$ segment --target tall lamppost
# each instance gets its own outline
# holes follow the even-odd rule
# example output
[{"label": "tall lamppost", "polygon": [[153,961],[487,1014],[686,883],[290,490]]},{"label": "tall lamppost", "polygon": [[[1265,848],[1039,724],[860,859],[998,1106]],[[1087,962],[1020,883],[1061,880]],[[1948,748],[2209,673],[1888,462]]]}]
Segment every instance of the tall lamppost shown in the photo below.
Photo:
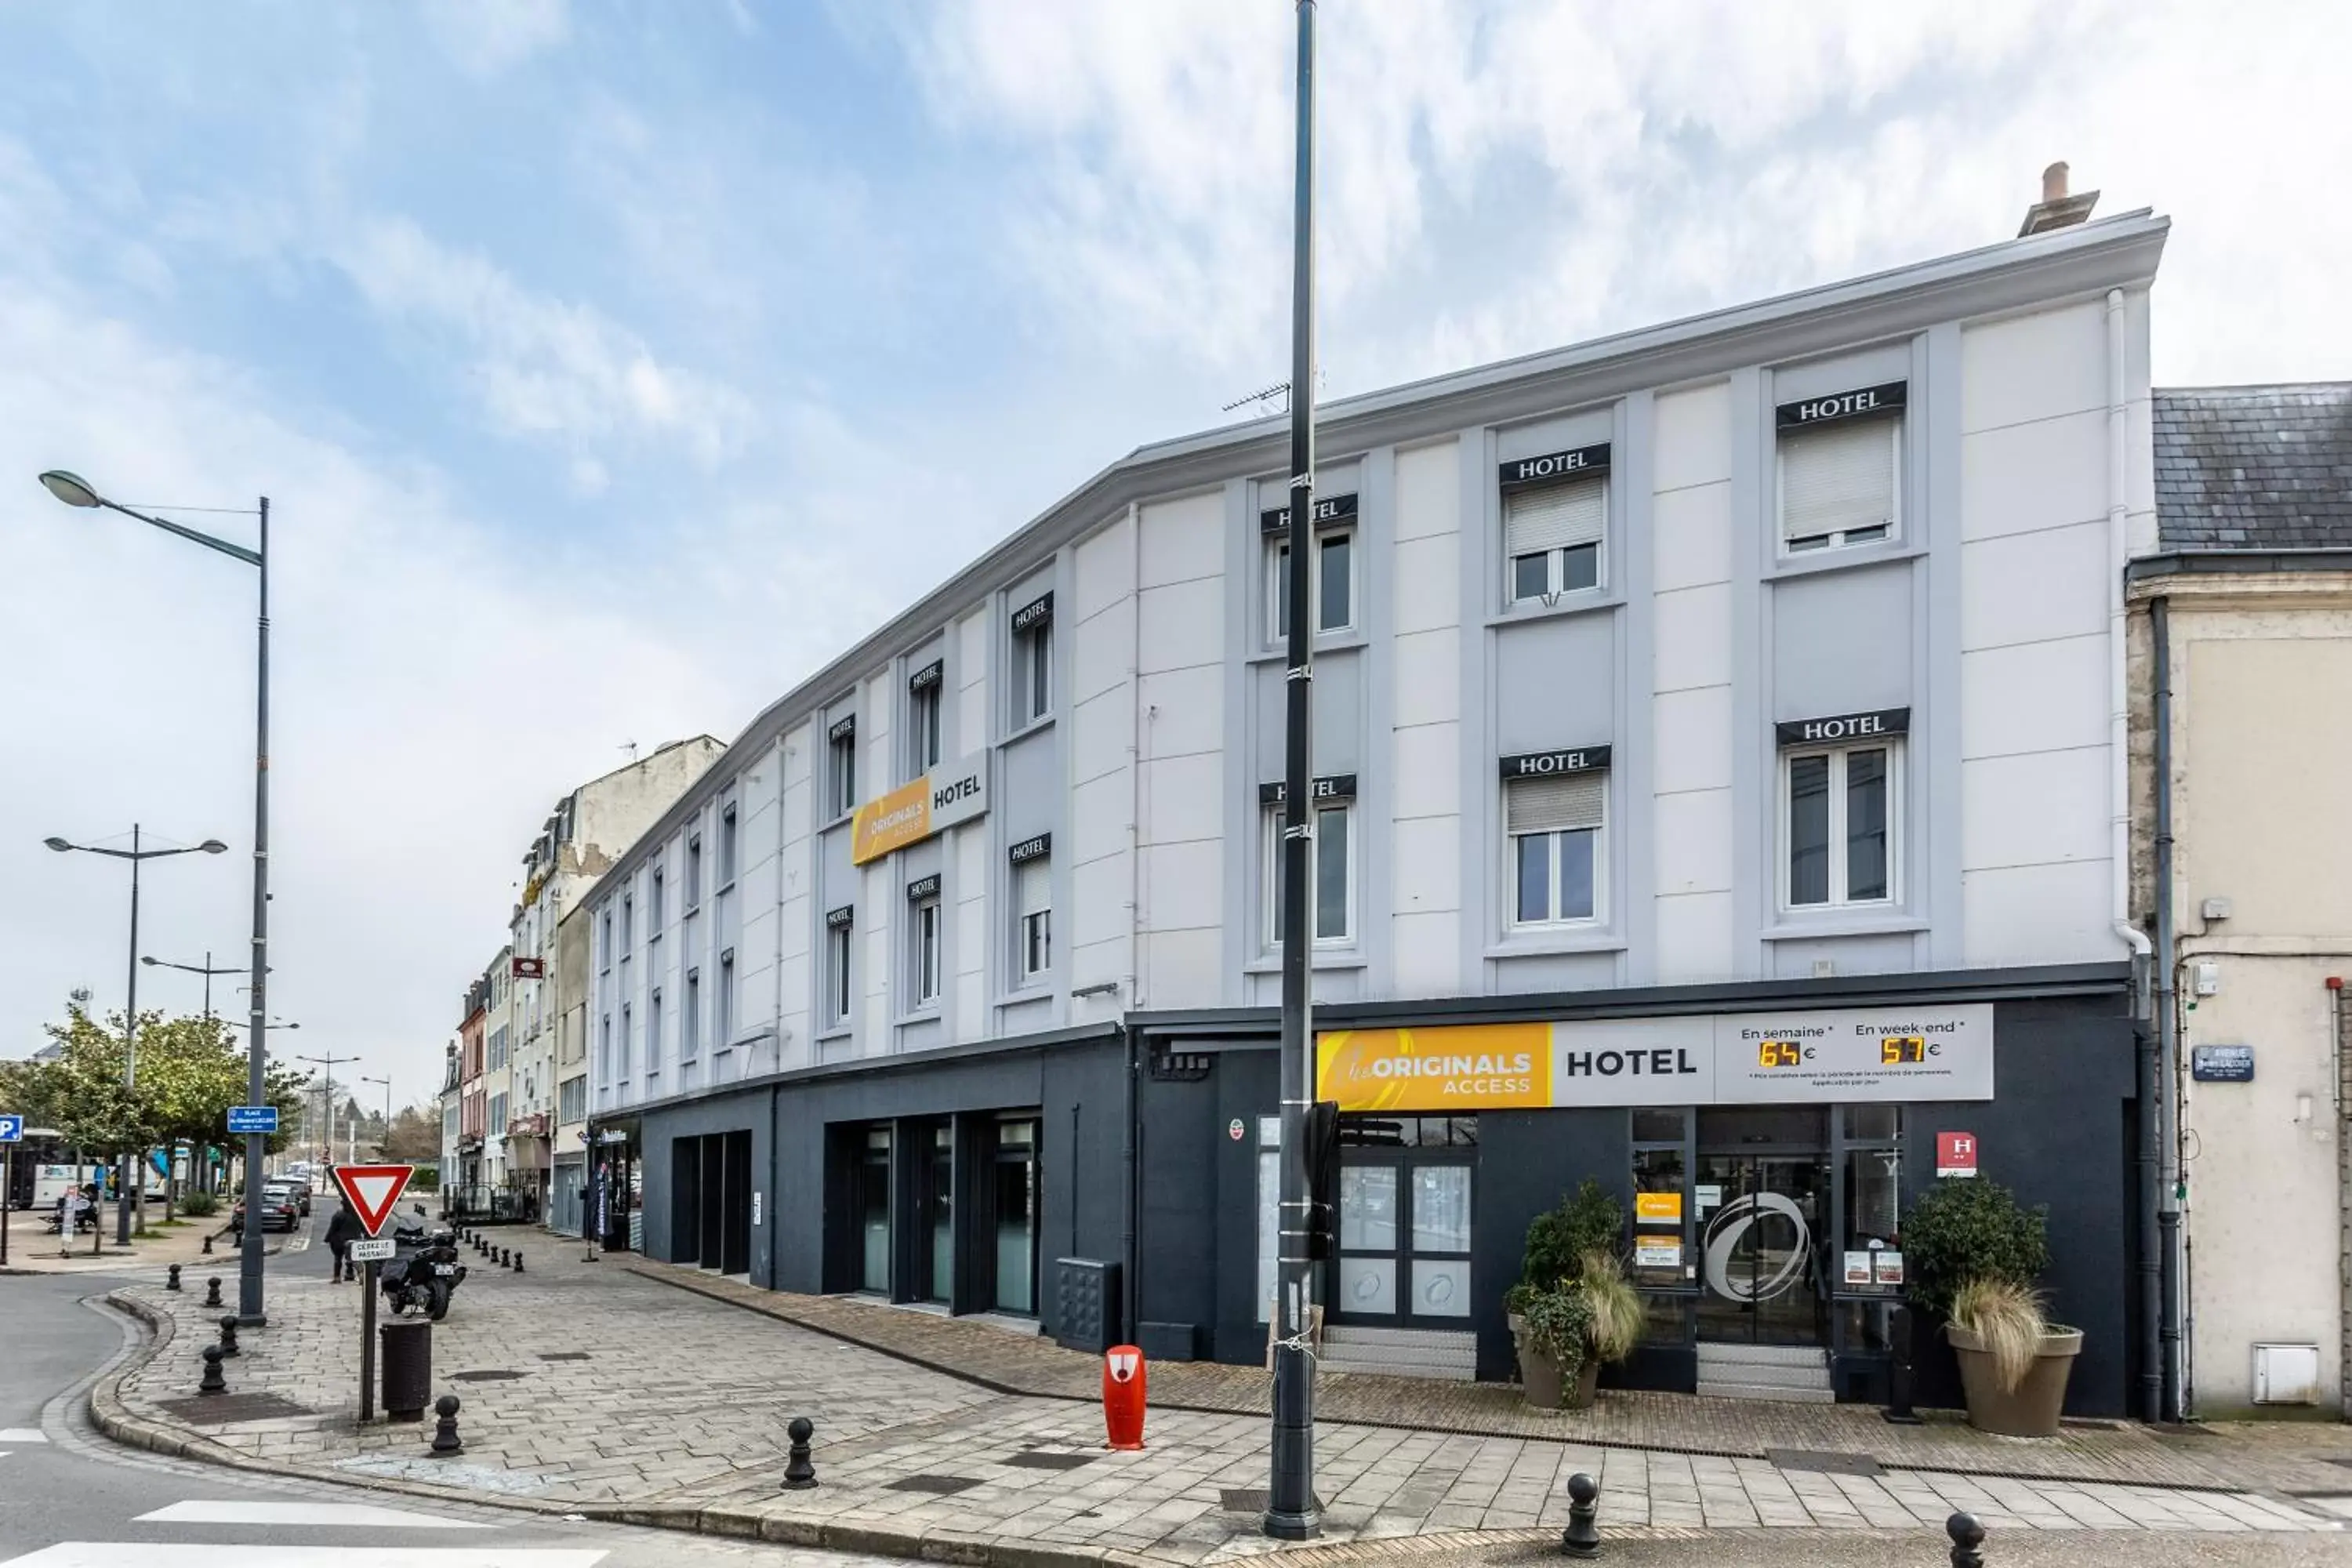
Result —
[{"label": "tall lamppost", "polygon": [[392,1082],[388,1076],[382,1078],[363,1075],[361,1081],[380,1085],[385,1089],[384,1142],[388,1143],[392,1126],[393,1104]]},{"label": "tall lamppost", "polygon": [[[256,567],[258,574],[255,821],[250,971],[253,977],[252,1026],[248,1037],[248,1104],[262,1105],[265,1092],[263,1032],[266,1022],[268,878],[268,552],[269,501],[259,497],[257,548],[251,550],[104,499],[86,479],[62,469],[41,473],[40,481],[57,499],[75,508],[111,510]],[[264,1239],[260,1225],[247,1226],[241,1243],[238,1316],[242,1324],[259,1327],[265,1321],[263,1292]],[[247,1135],[247,1165],[248,1185],[261,1169],[266,1156],[266,1134]]]},{"label": "tall lamppost", "polygon": [[325,1144],[320,1163],[331,1165],[333,1162],[333,1137],[335,1108],[332,1103],[333,1086],[332,1068],[334,1065],[358,1060],[356,1057],[338,1057],[330,1052],[324,1055],[301,1057],[297,1059],[321,1065],[324,1070]]},{"label": "tall lamppost", "polygon": [[[138,961],[138,931],[140,892],[140,867],[143,861],[198,852],[219,855],[228,847],[217,839],[208,839],[200,845],[155,849],[141,848],[141,825],[133,824],[131,849],[77,844],[54,836],[44,840],[47,847],[57,853],[85,852],[129,861],[131,868],[125,1054],[123,1082],[126,1091],[135,1089]],[[134,1171],[142,1166],[142,1156],[135,1152],[121,1155],[118,1180],[118,1248],[131,1246]],[[143,1205],[143,1171],[137,1177],[141,1201]]]},{"label": "tall lamppost", "polygon": [[238,967],[215,967],[211,965],[212,952],[206,951],[203,966],[190,965],[142,955],[140,961],[145,966],[168,968],[204,976],[204,1016],[209,1020],[213,1016],[211,998],[211,981],[214,976],[247,973],[247,970]]}]

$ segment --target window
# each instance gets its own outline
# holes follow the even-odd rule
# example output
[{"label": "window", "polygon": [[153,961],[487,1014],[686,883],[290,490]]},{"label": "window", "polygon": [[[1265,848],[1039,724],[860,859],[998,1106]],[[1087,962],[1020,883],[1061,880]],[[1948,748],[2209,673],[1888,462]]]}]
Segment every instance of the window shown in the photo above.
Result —
[{"label": "window", "polygon": [[911,773],[919,773],[936,766],[940,760],[943,664],[934,659],[910,677],[908,700],[909,765]]},{"label": "window", "polygon": [[730,802],[723,807],[720,817],[719,842],[718,884],[722,890],[734,882],[736,877],[738,847],[736,805]]},{"label": "window", "polygon": [[1784,552],[1800,552],[1889,539],[1899,521],[1901,418],[1864,419],[1782,433],[1779,442],[1779,506]]},{"label": "window", "polygon": [[648,884],[648,943],[659,941],[662,935],[665,922],[665,872],[657,866],[650,874]]},{"label": "window", "polygon": [[914,903],[909,938],[910,989],[914,1007],[930,1006],[940,1002],[941,985],[941,912],[939,896],[935,893]]},{"label": "window", "polygon": [[1895,895],[1895,776],[1900,749],[1891,742],[1785,754],[1783,761],[1783,897],[1787,907],[1802,908],[1892,902]]},{"label": "window", "polygon": [[733,1033],[735,954],[732,949],[722,952],[719,961],[719,991],[716,1005],[715,1032],[719,1049],[724,1050],[731,1045]]},{"label": "window", "polygon": [[566,1123],[582,1121],[585,1120],[587,1079],[583,1075],[563,1081],[559,1088],[558,1121]]},{"label": "window", "polygon": [[[826,1022],[833,1026],[845,1026],[850,1019],[853,1001],[853,933],[850,920],[828,917],[825,937],[825,979],[824,1004]],[[836,913],[845,916],[850,912],[845,910]]]},{"label": "window", "polygon": [[1514,781],[1507,784],[1507,820],[1514,894],[1511,921],[1521,927],[1595,920],[1608,773],[1597,770]]},{"label": "window", "polygon": [[681,1061],[691,1061],[698,1056],[700,1040],[700,993],[698,970],[689,969],[686,973],[680,1030]]},{"label": "window", "polygon": [[622,1008],[619,1044],[618,1075],[625,1081],[629,1076],[632,1048],[633,1007],[625,1002]]},{"label": "window", "polygon": [[1015,688],[1013,722],[1016,728],[1038,721],[1051,713],[1053,689],[1053,650],[1052,624],[1050,614],[1016,632],[1013,642]]},{"label": "window", "polygon": [[614,917],[608,909],[603,915],[601,930],[601,968],[609,972],[613,960],[614,942]]},{"label": "window", "polygon": [[508,1126],[509,1096],[503,1092],[488,1097],[488,1131],[494,1135],[504,1135]]},{"label": "window", "polygon": [[1014,868],[1016,923],[1015,978],[1024,984],[1041,978],[1050,971],[1052,959],[1051,862],[1043,855],[1018,863]]},{"label": "window", "polygon": [[698,908],[701,898],[702,842],[698,835],[689,837],[687,843],[684,868],[684,908],[689,911]]},{"label": "window", "polygon": [[[1354,573],[1351,529],[1318,531],[1315,541],[1316,573],[1310,589],[1315,631],[1319,635],[1349,630],[1353,625]],[[1267,620],[1273,641],[1287,638],[1289,624],[1289,547],[1286,538],[1269,540],[1269,580],[1270,603]]]},{"label": "window", "polygon": [[1607,479],[1595,478],[1512,491],[1503,497],[1505,543],[1508,572],[1507,596],[1510,603],[1554,603],[1559,595],[1598,587],[1601,578],[1601,553],[1607,516]]},{"label": "window", "polygon": [[634,905],[633,895],[625,893],[622,901],[622,929],[621,933],[622,961],[625,963],[634,945]]},{"label": "window", "polygon": [[831,815],[835,817],[849,814],[857,805],[855,721],[853,717],[836,721],[828,730],[828,773],[827,784]]},{"label": "window", "polygon": [[[1308,878],[1313,892],[1313,941],[1318,944],[1343,944],[1352,939],[1352,803],[1319,805],[1312,815]],[[1284,895],[1282,811],[1277,807],[1266,813],[1265,882],[1268,889],[1268,946],[1280,946],[1286,907]]]},{"label": "window", "polygon": [[659,1073],[663,1057],[663,992],[656,986],[649,994],[647,1029],[646,1077]]}]

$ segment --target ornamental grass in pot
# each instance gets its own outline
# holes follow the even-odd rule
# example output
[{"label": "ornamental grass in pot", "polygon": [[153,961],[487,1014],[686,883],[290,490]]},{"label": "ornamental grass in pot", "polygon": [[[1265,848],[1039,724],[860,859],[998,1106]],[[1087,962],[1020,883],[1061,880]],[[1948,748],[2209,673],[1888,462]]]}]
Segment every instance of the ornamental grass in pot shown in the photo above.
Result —
[{"label": "ornamental grass in pot", "polygon": [[2046,1208],[2022,1206],[2006,1187],[1981,1178],[1942,1182],[1906,1215],[1901,1236],[1912,1279],[1910,1300],[1944,1318],[1944,1334],[1957,1356],[1971,1426],[2006,1436],[2044,1436],[2057,1434],[2072,1365],[2084,1342],[2081,1330],[2048,1321],[2044,1297],[2035,1284],[2047,1264]]},{"label": "ornamental grass in pot", "polygon": [[1506,1310],[1517,1352],[1524,1395],[1538,1408],[1582,1408],[1591,1404],[1601,1366],[1628,1355],[1639,1342],[1644,1321],[1641,1299],[1626,1277],[1616,1249],[1624,1227],[1622,1205],[1590,1179],[1576,1193],[1531,1224],[1524,1254],[1522,1279],[1506,1294]]}]

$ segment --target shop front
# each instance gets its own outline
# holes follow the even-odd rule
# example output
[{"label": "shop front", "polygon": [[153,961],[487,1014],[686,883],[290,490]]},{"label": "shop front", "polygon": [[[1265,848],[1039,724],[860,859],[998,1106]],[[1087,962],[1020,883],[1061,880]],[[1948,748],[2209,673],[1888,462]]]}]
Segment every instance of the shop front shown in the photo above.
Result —
[{"label": "shop front", "polygon": [[[1515,1362],[1500,1298],[1517,1279],[1528,1223],[1591,1178],[1618,1198],[1626,1215],[1623,1251],[1648,1311],[1644,1343],[1609,1380],[1628,1386],[1800,1399],[1884,1399],[1906,1276],[1901,1230],[1906,1205],[1935,1182],[1987,1174],[2051,1209],[2051,1286],[2060,1315],[2093,1329],[2075,1392],[2084,1411],[2121,1411],[2133,1339],[2128,1321],[2131,1032],[2116,987],[2033,1003],[1923,996],[1843,1006],[1741,1000],[1738,1009],[1668,1015],[1327,1026],[1318,1036],[1318,1096],[1341,1107],[1336,1252],[1320,1284],[1338,1366],[1370,1366],[1384,1358],[1507,1380]],[[1965,1168],[1937,1164],[1954,1135],[1971,1152]]]},{"label": "shop front", "polygon": [[991,1312],[1025,1318],[1037,1316],[1044,1272],[1041,1117],[1034,1109],[899,1118],[828,1127],[834,1192],[827,1288],[955,1313]]}]

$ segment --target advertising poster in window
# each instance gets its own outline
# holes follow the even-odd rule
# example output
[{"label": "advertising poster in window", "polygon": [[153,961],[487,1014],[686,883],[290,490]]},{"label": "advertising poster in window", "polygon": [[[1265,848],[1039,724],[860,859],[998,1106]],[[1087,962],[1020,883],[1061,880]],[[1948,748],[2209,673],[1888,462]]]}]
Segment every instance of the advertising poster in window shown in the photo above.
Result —
[{"label": "advertising poster in window", "polygon": [[1634,1264],[1637,1268],[1679,1269],[1683,1262],[1683,1243],[1679,1233],[1648,1233],[1636,1236],[1634,1246]]},{"label": "advertising poster in window", "polygon": [[1645,1191],[1635,1194],[1635,1217],[1638,1226],[1680,1226],[1682,1218],[1682,1194],[1678,1191]]}]

